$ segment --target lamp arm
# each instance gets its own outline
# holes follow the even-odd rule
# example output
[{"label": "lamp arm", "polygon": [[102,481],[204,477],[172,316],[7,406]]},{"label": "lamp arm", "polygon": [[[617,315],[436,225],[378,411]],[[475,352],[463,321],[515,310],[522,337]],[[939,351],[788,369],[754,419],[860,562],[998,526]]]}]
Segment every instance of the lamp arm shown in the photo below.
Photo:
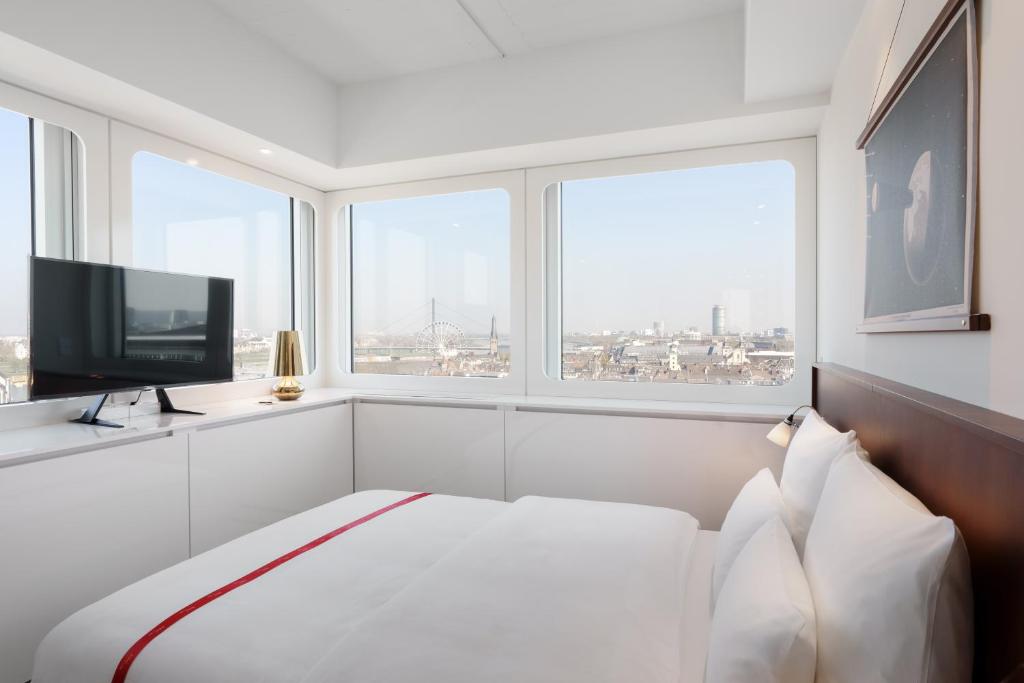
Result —
[{"label": "lamp arm", "polygon": [[809,404],[805,404],[800,406],[793,410],[791,414],[785,419],[786,424],[792,426],[796,415],[799,411],[805,408],[812,408],[813,410],[813,405]]}]

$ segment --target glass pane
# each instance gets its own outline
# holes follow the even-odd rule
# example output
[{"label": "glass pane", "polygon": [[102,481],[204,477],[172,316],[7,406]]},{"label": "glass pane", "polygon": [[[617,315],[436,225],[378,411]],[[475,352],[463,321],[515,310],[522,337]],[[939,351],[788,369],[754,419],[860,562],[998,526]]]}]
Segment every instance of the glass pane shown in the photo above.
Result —
[{"label": "glass pane", "polygon": [[783,160],[564,182],[561,188],[561,267],[562,323],[561,377],[568,380],[760,385],[784,384],[792,378],[794,363],[795,251],[795,178],[793,166]]},{"label": "glass pane", "polygon": [[79,142],[76,135],[63,127],[35,120],[33,126],[34,184],[35,191],[34,218],[35,255],[53,258],[75,258],[75,228],[79,221],[81,198],[77,169],[81,155]]},{"label": "glass pane", "polygon": [[0,299],[0,404],[27,400],[27,385],[29,356],[28,333],[28,267],[32,236],[29,128],[29,118],[0,108],[0,244],[4,245],[0,263],[0,290],[5,294]]},{"label": "glass pane", "polygon": [[316,335],[315,314],[316,298],[315,275],[315,212],[312,205],[304,201],[296,200],[296,225],[299,260],[298,287],[298,306],[296,318],[296,326],[302,330],[308,365],[311,373],[316,367]]},{"label": "glass pane", "polygon": [[234,279],[235,380],[268,377],[271,348],[274,332],[292,328],[292,246],[290,198],[285,195],[142,151],[133,158],[133,263],[136,267]]},{"label": "glass pane", "polygon": [[510,357],[508,338],[510,314],[510,200],[506,191],[497,189],[359,204],[351,207],[352,243],[352,288],[353,372],[431,376],[503,377],[509,373]]}]

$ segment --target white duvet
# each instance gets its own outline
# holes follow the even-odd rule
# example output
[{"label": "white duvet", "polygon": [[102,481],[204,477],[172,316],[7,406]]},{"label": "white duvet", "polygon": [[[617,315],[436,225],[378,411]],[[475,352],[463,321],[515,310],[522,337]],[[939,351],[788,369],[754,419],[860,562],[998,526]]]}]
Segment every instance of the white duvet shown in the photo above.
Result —
[{"label": "white duvet", "polygon": [[[698,523],[686,513],[653,507],[530,497],[511,503],[433,495],[388,512],[313,549],[200,608],[154,638],[133,663],[126,681],[137,683],[195,681],[470,682],[679,682],[685,580]],[[343,498],[246,536],[141,581],[72,615],[48,635],[38,650],[32,683],[108,683],[121,656],[146,632],[181,607],[329,531],[410,495],[402,492],[371,491]]]}]

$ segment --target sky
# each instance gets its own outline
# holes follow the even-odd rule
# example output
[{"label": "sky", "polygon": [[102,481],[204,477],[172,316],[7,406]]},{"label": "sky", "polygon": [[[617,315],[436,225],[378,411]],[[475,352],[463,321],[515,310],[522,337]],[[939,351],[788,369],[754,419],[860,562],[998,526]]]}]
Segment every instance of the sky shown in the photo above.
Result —
[{"label": "sky", "polygon": [[31,248],[31,218],[29,168],[28,118],[0,108],[0,244],[3,250],[4,261],[0,271],[0,288],[5,294],[0,300],[0,336],[26,336],[28,327],[28,259]]},{"label": "sky", "polygon": [[489,334],[492,315],[496,317],[499,335],[509,334],[510,289],[510,199],[505,189],[488,190],[357,204],[353,208],[353,335],[415,333],[430,324],[430,299],[437,298],[438,319],[455,323],[469,335]]},{"label": "sky", "polygon": [[[793,327],[795,274],[794,211],[794,170],[787,161],[757,163],[564,182],[562,199],[563,331],[641,330],[663,320],[669,332],[693,326],[710,332],[712,305],[725,304],[729,331],[745,332],[771,327]],[[498,189],[359,204],[353,208],[353,294],[355,335],[413,333],[429,323],[429,300],[436,296],[440,318],[459,324],[467,333],[488,331],[491,314],[497,315],[499,334],[509,332],[509,207],[507,193]]]},{"label": "sky", "polygon": [[795,178],[792,166],[784,161],[763,162],[565,182],[562,191],[562,253],[563,331],[568,333],[607,330],[640,330],[653,326],[654,321],[664,321],[668,332],[693,327],[710,332],[712,305],[725,304],[728,331],[743,332],[778,326],[793,328],[795,273]]},{"label": "sky", "polygon": [[149,153],[140,151],[133,159],[132,207],[133,211],[133,263],[135,267],[208,276],[230,277],[235,280],[235,328],[249,328],[269,337],[275,330],[291,328],[291,254],[290,199],[285,195]]}]

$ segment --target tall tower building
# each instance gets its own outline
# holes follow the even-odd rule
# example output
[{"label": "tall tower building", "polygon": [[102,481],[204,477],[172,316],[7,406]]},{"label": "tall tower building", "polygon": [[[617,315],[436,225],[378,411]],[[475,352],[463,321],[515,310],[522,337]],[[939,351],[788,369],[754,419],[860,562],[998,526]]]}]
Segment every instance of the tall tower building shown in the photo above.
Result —
[{"label": "tall tower building", "polygon": [[498,337],[496,327],[496,316],[492,316],[492,323],[490,335],[489,349],[491,357],[497,357],[498,353]]},{"label": "tall tower building", "polygon": [[712,336],[724,336],[726,333],[726,307],[723,305],[714,305],[712,309]]}]

